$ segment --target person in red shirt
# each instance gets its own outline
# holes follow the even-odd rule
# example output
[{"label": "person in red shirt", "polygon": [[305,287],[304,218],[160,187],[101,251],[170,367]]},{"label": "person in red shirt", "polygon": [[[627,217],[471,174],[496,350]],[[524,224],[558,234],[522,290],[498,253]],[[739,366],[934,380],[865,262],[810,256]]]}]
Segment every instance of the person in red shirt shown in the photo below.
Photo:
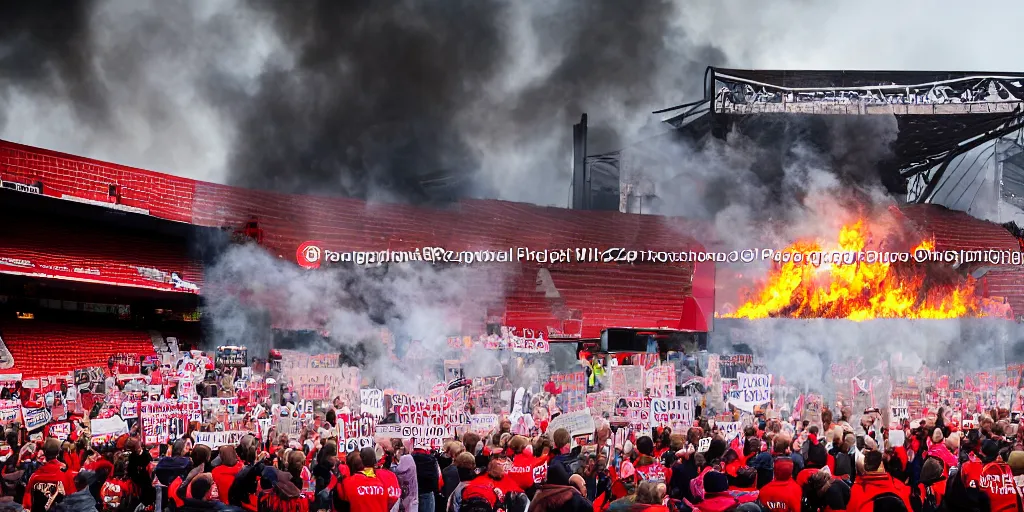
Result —
[{"label": "person in red shirt", "polygon": [[788,457],[777,457],[774,462],[774,476],[773,480],[760,489],[758,500],[762,506],[773,512],[800,512],[802,489],[793,479],[794,462]]},{"label": "person in red shirt", "polygon": [[54,438],[48,438],[44,444],[43,451],[46,462],[35,471],[30,478],[25,492],[23,505],[25,509],[34,512],[44,512],[53,508],[57,503],[61,503],[66,497],[76,491],[72,475],[64,471],[64,465],[58,460],[61,450],[61,442]]},{"label": "person in red shirt", "polygon": [[506,503],[517,498],[515,495],[522,495],[525,491],[506,475],[507,456],[499,453],[492,456],[485,473],[470,481],[462,491],[461,503],[465,504],[468,500],[483,499],[494,509],[499,503]]},{"label": "person in red shirt", "polygon": [[237,453],[234,446],[230,445],[220,446],[219,452],[220,464],[213,468],[211,472],[215,483],[219,492],[218,497],[222,503],[228,504],[228,492],[238,472],[244,467],[244,463],[238,458]]},{"label": "person in red shirt", "polygon": [[509,443],[509,447],[513,453],[512,464],[508,471],[508,477],[512,479],[520,488],[527,490],[543,482],[543,472],[537,469],[545,467],[545,461],[532,455],[532,449],[529,454],[525,449],[529,442],[527,438],[517,435],[512,438]]},{"label": "person in red shirt", "polygon": [[371,447],[364,447],[359,452],[361,460],[365,468],[374,468],[377,475],[384,484],[388,498],[388,510],[392,509],[401,498],[401,488],[396,474],[387,469],[377,468],[377,458],[375,449]]},{"label": "person in red shirt", "polygon": [[981,442],[981,460],[970,460],[962,464],[958,480],[950,479],[950,488],[944,499],[949,502],[945,505],[951,510],[965,509],[968,504],[964,502],[965,494],[976,496],[980,494],[977,501],[986,502],[988,509],[995,512],[1014,511],[1024,511],[1024,505],[1014,480],[1011,468],[999,456],[1000,447],[997,441],[989,439]]},{"label": "person in red shirt", "polygon": [[347,457],[347,462],[351,475],[343,479],[335,496],[338,500],[347,502],[351,510],[363,512],[388,512],[390,500],[386,482],[381,479],[372,467],[366,469],[359,452],[350,452]]},{"label": "person in red shirt", "polygon": [[862,506],[866,505],[879,495],[888,493],[897,495],[904,503],[907,511],[913,510],[910,501],[910,489],[900,481],[896,480],[886,472],[883,463],[883,454],[875,449],[864,453],[865,476],[859,477],[851,488],[850,499],[847,506],[847,510],[856,511],[862,510]]},{"label": "person in red shirt", "polygon": [[648,481],[656,483],[663,483],[667,485],[671,480],[671,469],[665,467],[659,459],[654,458],[654,452],[655,448],[652,438],[648,436],[642,436],[637,441],[636,448],[640,455],[634,465],[638,480]]}]

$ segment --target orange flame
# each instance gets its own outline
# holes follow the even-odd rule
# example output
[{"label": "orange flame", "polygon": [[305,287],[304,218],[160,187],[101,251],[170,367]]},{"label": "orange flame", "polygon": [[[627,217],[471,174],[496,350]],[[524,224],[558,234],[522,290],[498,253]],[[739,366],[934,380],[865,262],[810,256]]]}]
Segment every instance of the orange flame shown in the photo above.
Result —
[{"label": "orange flame", "polygon": [[943,286],[926,286],[925,271],[913,258],[917,250],[933,251],[936,244],[931,240],[923,240],[909,253],[871,253],[867,247],[869,234],[862,220],[841,229],[837,246],[826,251],[817,242],[797,242],[779,254],[804,255],[803,261],[777,261],[760,289],[747,297],[747,302],[725,317],[754,319],[774,317],[813,318],[843,318],[858,321],[876,318],[956,318],[968,316],[984,316],[981,298],[974,294],[974,279]]}]

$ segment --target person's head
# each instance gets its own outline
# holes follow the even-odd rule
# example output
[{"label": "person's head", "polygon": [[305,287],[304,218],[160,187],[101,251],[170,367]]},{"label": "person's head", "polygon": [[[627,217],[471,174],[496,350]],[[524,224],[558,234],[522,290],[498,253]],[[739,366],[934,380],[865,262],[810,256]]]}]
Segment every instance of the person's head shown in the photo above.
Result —
[{"label": "person's head", "polygon": [[875,450],[864,452],[864,468],[866,472],[873,473],[883,472],[884,470],[883,465],[882,467],[883,456],[882,452]]},{"label": "person's head", "polygon": [[476,469],[476,463],[475,456],[468,452],[463,452],[456,456],[453,463],[457,468],[472,471]]},{"label": "person's head", "polygon": [[325,414],[325,421],[332,426],[335,426],[337,423],[336,413],[334,409],[329,409]]},{"label": "person's head", "polygon": [[60,456],[62,448],[62,444],[57,438],[47,438],[43,445],[43,453],[46,460],[49,461],[56,460]]},{"label": "person's head", "polygon": [[791,440],[784,434],[777,434],[773,440],[773,453],[778,456],[784,456],[791,453]]},{"label": "person's head", "polygon": [[941,428],[935,428],[932,433],[931,438],[932,443],[937,444],[943,443],[944,437]]},{"label": "person's head", "polygon": [[821,410],[821,417],[823,425],[827,428],[832,424],[833,416],[832,412],[829,409],[825,408]]},{"label": "person's head", "polygon": [[500,426],[499,433],[507,433],[511,431],[511,422],[509,419],[505,418],[501,420]]},{"label": "person's head", "polygon": [[375,449],[372,447],[364,447],[359,451],[362,462],[365,467],[375,467],[377,463],[377,458]]},{"label": "person's head", "polygon": [[794,471],[794,464],[791,458],[784,456],[775,458],[773,469],[774,473],[774,480],[779,481],[787,481],[791,479]]},{"label": "person's head", "polygon": [[807,468],[820,469],[827,465],[827,452],[824,446],[820,443],[810,444],[807,455],[807,459],[805,465]]},{"label": "person's head", "polygon": [[637,438],[636,447],[637,451],[642,455],[653,456],[655,447],[653,440],[650,436],[641,436],[638,440]]},{"label": "person's head", "polygon": [[[555,452],[563,452],[570,443],[571,439],[570,435],[567,429],[563,428],[556,429],[552,436]],[[650,441],[650,437],[646,438]],[[653,443],[652,448],[653,450]]]},{"label": "person's head", "polygon": [[744,428],[744,438],[756,437],[757,433],[757,428],[754,426],[748,426]]},{"label": "person's head", "polygon": [[463,435],[463,439],[462,441],[467,450],[474,451],[476,447],[480,440],[480,436],[473,432],[468,432]]},{"label": "person's head", "polygon": [[359,452],[350,452],[347,457],[346,461],[349,468],[351,474],[355,474],[361,472],[365,469],[365,465],[363,464],[361,456]]},{"label": "person's head", "polygon": [[492,457],[487,466],[487,475],[494,480],[501,480],[506,475],[506,468],[507,458],[503,457]]},{"label": "person's head", "polygon": [[240,459],[247,464],[254,464],[257,453],[257,444],[254,436],[247,434],[240,440],[236,451]]},{"label": "person's head", "polygon": [[224,445],[219,448],[219,456],[221,460],[221,464],[227,467],[233,467],[239,463],[239,459],[233,445]]},{"label": "person's head", "polygon": [[815,425],[811,425],[807,430],[808,434],[812,434],[816,436],[819,434],[819,428]]},{"label": "person's head", "polygon": [[196,445],[191,452],[191,456],[193,467],[200,467],[206,464],[211,460],[212,451],[208,445]]},{"label": "person's head", "polygon": [[[305,455],[299,450],[294,450],[288,453],[286,471],[294,477],[298,477],[301,476],[302,470],[305,464]],[[357,455],[358,457],[358,453],[354,452]]]},{"label": "person's head", "polygon": [[952,432],[949,437],[945,438],[945,445],[948,450],[953,453],[956,454],[960,447],[960,432]]},{"label": "person's head", "polygon": [[180,457],[184,455],[187,442],[185,439],[178,439],[172,444],[171,453],[171,457]]},{"label": "person's head", "polygon": [[199,500],[207,501],[211,501],[211,491],[213,487],[213,483],[212,476],[208,473],[202,473],[193,479],[189,487],[192,497]]},{"label": "person's head", "polygon": [[550,439],[545,435],[541,435],[534,441],[533,446],[533,454],[536,456],[543,456],[546,450],[549,451],[553,449],[553,446]]},{"label": "person's head", "polygon": [[761,446],[761,440],[756,437],[751,437],[745,440],[743,452],[744,456],[748,456],[756,454],[760,452]]},{"label": "person's head", "polygon": [[508,447],[513,454],[517,455],[523,452],[523,450],[529,445],[529,441],[525,436],[517,435],[512,437],[508,443]]},{"label": "person's head", "polygon": [[642,481],[637,488],[635,503],[650,505],[662,505],[664,498],[664,493],[660,492],[658,488],[658,484],[650,481]]},{"label": "person's head", "polygon": [[325,442],[318,455],[318,461],[322,464],[331,467],[337,466],[338,460],[338,447],[336,441],[330,440]]}]

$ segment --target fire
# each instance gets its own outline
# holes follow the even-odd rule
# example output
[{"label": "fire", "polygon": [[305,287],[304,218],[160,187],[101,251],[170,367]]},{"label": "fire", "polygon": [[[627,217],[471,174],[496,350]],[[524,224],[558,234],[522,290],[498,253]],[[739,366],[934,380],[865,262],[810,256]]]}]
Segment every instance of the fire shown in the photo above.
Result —
[{"label": "fire", "polygon": [[[841,228],[836,245],[827,248],[816,242],[797,242],[781,253],[806,255],[802,261],[782,261],[775,264],[766,280],[735,312],[723,316],[731,318],[757,318],[780,317],[805,318],[844,318],[858,321],[876,318],[955,318],[967,316],[983,316],[981,298],[975,295],[973,279],[942,286],[926,284],[925,268],[915,261],[915,250],[934,250],[933,240],[923,240],[902,258],[899,253],[872,253],[868,243],[870,236],[863,220]],[[840,262],[830,262],[839,254]]]}]

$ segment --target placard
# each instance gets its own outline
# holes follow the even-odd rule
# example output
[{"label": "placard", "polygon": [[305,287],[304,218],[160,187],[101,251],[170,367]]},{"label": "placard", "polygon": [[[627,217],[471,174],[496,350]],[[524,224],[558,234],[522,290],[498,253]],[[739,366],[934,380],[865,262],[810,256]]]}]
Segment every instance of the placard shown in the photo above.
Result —
[{"label": "placard", "polygon": [[737,378],[741,402],[754,405],[759,405],[767,403],[771,401],[771,375],[745,373],[739,372]]},{"label": "placard", "polygon": [[473,414],[469,416],[470,421],[469,428],[470,431],[481,435],[485,435],[489,434],[497,429],[499,425],[499,418],[497,414]]},{"label": "placard", "polygon": [[360,390],[360,413],[370,415],[378,419],[384,418],[384,395],[382,390],[373,388],[364,388]]},{"label": "placard", "polygon": [[614,395],[619,398],[628,397],[642,397],[644,392],[643,368],[639,366],[629,365],[619,365],[610,368],[611,380],[611,389]]},{"label": "placard", "polygon": [[222,346],[216,348],[215,357],[215,365],[218,367],[243,367],[247,366],[248,360],[246,347],[236,347]]},{"label": "placard", "polygon": [[670,364],[663,364],[649,369],[645,371],[645,384],[648,396],[655,398],[664,398],[676,396],[676,370],[674,366]]},{"label": "placard", "polygon": [[706,453],[709,449],[712,441],[712,437],[706,437],[699,440],[698,446],[696,451],[699,453]]},{"label": "placard", "polygon": [[583,410],[586,406],[586,375],[584,371],[566,373],[556,373],[551,375],[551,380],[557,387],[561,388],[561,392],[556,397],[556,403],[560,410],[564,412],[569,412]]},{"label": "placard", "polygon": [[40,429],[50,422],[52,418],[49,410],[45,407],[24,407],[23,405],[21,410],[26,429],[30,432]]},{"label": "placard", "polygon": [[192,436],[195,444],[207,446],[214,450],[226,445],[238,445],[242,438],[250,432],[245,431],[233,430],[232,431],[212,432],[193,432]]},{"label": "placard", "polygon": [[588,408],[584,410],[560,414],[559,416],[550,421],[547,431],[552,433],[561,428],[565,428],[572,437],[594,433],[595,429],[595,422]]},{"label": "placard", "polygon": [[693,397],[675,397],[671,398],[651,398],[651,427],[669,427],[675,432],[681,432],[687,429],[693,424],[694,414],[694,401]]}]

